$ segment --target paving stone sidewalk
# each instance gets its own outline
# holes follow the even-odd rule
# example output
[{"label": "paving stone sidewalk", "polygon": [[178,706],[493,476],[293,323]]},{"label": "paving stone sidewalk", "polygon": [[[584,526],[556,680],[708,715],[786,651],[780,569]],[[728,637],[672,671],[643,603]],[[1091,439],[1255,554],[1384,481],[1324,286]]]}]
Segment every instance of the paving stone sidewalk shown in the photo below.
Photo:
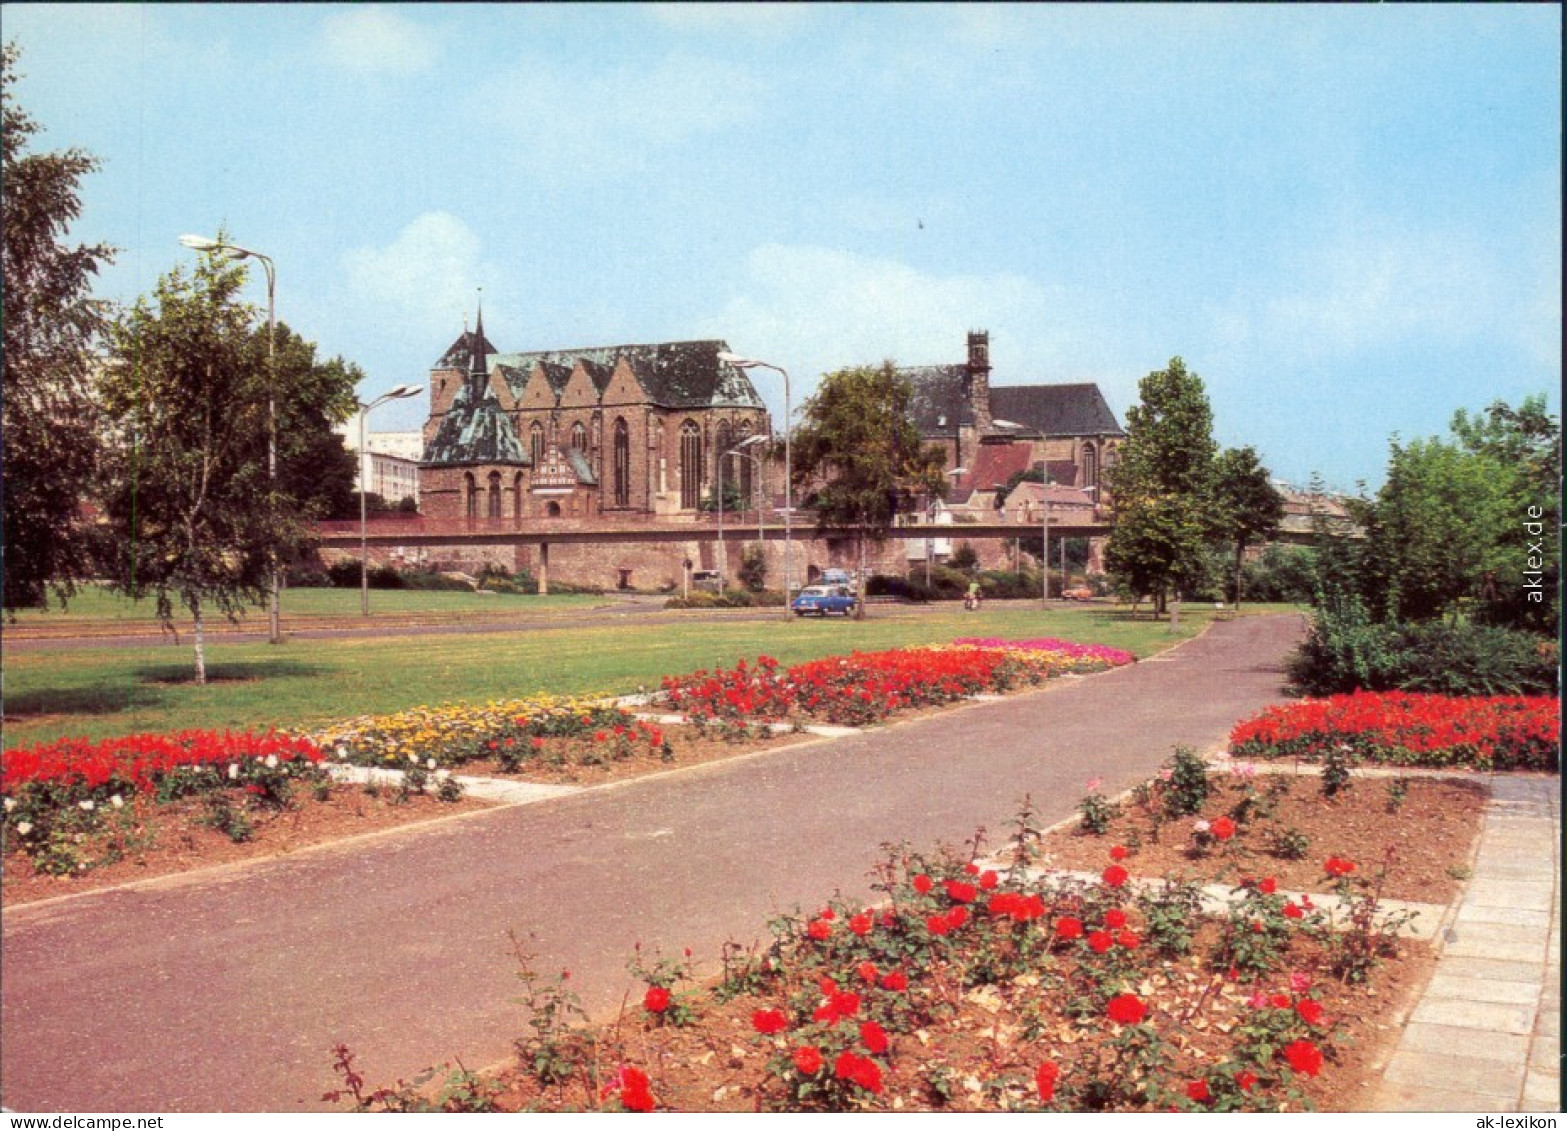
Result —
[{"label": "paving stone sidewalk", "polygon": [[1438,966],[1423,996],[1411,1014],[1373,1102],[1378,1111],[1508,1113],[1560,1111],[1561,919],[1560,778],[1497,776],[1485,818],[1473,876],[1451,921],[1440,936]]}]

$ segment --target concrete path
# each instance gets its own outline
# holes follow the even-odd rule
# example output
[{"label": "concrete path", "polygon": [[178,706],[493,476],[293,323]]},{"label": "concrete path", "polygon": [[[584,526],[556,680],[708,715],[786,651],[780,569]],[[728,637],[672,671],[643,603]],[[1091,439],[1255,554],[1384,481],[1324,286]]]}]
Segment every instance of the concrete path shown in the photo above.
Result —
[{"label": "concrete path", "polygon": [[1429,986],[1408,1020],[1373,1105],[1383,1111],[1514,1113],[1560,1111],[1561,924],[1562,920],[1560,778],[1498,776],[1485,817],[1474,874],[1441,941],[1438,965]]},{"label": "concrete path", "polygon": [[385,1082],[455,1056],[476,1067],[504,1060],[523,1026],[509,932],[532,937],[540,969],[569,968],[590,1009],[612,1011],[632,986],[625,964],[634,944],[713,962],[725,940],[755,940],[771,916],[842,892],[864,899],[883,843],[958,843],[984,825],[988,847],[999,846],[1024,794],[1031,795],[1045,824],[1067,817],[1092,776],[1112,793],[1148,776],[1179,743],[1214,751],[1235,721],[1280,696],[1283,659],[1303,628],[1301,617],[1237,618],[1149,662],[897,725],[456,818],[275,858],[16,908],[3,913],[0,1104],[22,1111],[284,1111],[322,1108],[334,1042],[349,1042],[370,1077]]}]

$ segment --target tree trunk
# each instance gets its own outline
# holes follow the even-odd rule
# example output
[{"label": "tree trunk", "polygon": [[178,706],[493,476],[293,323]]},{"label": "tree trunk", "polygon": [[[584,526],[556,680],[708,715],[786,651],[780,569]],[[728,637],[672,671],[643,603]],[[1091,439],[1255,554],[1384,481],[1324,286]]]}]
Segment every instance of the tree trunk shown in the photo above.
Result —
[{"label": "tree trunk", "polygon": [[204,652],[204,645],[203,624],[200,599],[191,601],[190,606],[193,614],[194,628],[193,634],[194,642],[195,674],[195,684],[200,685],[206,684],[206,670]]},{"label": "tree trunk", "polygon": [[861,620],[865,618],[865,602],[867,586],[867,580],[865,572],[865,537],[862,530],[857,538],[857,577],[855,611],[855,620]]},{"label": "tree trunk", "polygon": [[1235,561],[1235,587],[1234,608],[1238,611],[1240,607],[1242,598],[1242,561],[1246,542],[1237,542]]},{"label": "tree trunk", "polygon": [[1171,629],[1178,627],[1180,620],[1180,611],[1181,593],[1178,588],[1173,595],[1173,599],[1170,604],[1170,615],[1169,624]]}]

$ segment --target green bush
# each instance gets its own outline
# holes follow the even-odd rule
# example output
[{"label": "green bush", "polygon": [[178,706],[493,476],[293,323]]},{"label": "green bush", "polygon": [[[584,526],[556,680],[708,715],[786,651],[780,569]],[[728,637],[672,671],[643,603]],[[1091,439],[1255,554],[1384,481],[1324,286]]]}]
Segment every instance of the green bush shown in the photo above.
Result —
[{"label": "green bush", "polygon": [[[986,598],[1009,599],[1038,597],[1040,593],[1040,579],[1037,573],[1026,571],[984,571],[979,576],[982,595]],[[1051,580],[1052,592],[1059,597],[1060,591],[1060,576],[1053,576]]]},{"label": "green bush", "polygon": [[376,586],[376,572],[372,571],[370,578],[371,587],[400,588],[424,591],[467,591],[472,588],[469,584],[456,578],[448,577],[438,573],[421,571],[398,575],[400,584],[396,585]]},{"label": "green bush", "polygon": [[693,589],[687,598],[671,597],[665,603],[665,609],[697,609],[779,607],[783,604],[783,594],[777,591],[768,591],[757,593],[744,589],[729,588],[720,593]]},{"label": "green bush", "polygon": [[1530,633],[1472,623],[1374,624],[1356,596],[1335,596],[1323,600],[1307,638],[1287,664],[1291,682],[1302,695],[1323,696],[1360,690],[1421,692],[1457,696],[1529,695],[1556,694],[1558,679],[1555,650],[1549,641]]},{"label": "green bush", "polygon": [[[1241,595],[1242,602],[1284,602],[1309,603],[1314,599],[1317,577],[1317,558],[1315,550],[1309,547],[1269,544],[1258,558],[1243,563],[1242,570],[1243,587]],[[1233,578],[1227,575],[1225,584],[1226,600],[1235,601]]]}]

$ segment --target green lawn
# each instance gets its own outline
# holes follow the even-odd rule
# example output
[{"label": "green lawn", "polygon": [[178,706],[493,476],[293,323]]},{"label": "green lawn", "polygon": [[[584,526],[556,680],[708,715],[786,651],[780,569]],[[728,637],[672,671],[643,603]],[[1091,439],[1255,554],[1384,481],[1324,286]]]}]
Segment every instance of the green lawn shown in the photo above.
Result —
[{"label": "green lawn", "polygon": [[[372,616],[385,617],[430,614],[507,615],[583,607],[611,602],[615,597],[582,595],[515,595],[459,591],[371,590],[369,597]],[[98,625],[124,625],[128,628],[156,626],[156,610],[152,600],[135,601],[97,585],[84,586],[63,610],[54,605],[48,610],[20,610],[15,621],[21,628],[85,624]],[[349,616],[361,613],[361,595],[358,589],[297,588],[284,590],[280,596],[280,615],[286,624],[289,617]],[[266,630],[266,606],[258,605],[245,618],[247,626]],[[179,622],[182,632],[190,618],[186,614]]]},{"label": "green lawn", "polygon": [[207,659],[213,682],[203,688],[189,684],[193,656],[188,642],[116,649],[87,647],[67,651],[9,652],[5,659],[5,746],[10,747],[71,735],[99,738],[124,733],[202,728],[304,727],[365,713],[384,713],[420,704],[486,700],[538,693],[621,693],[658,685],[660,678],[767,654],[787,663],[850,651],[946,642],[960,636],[1057,637],[1115,646],[1143,657],[1193,635],[1211,621],[1212,609],[1186,607],[1178,631],[1143,614],[1134,620],[1123,610],[1096,608],[1033,609],[993,607],[971,615],[955,605],[926,615],[845,620],[703,621],[675,612],[613,625],[575,625],[501,633],[412,635],[380,638],[290,640],[278,646],[208,640]]}]

